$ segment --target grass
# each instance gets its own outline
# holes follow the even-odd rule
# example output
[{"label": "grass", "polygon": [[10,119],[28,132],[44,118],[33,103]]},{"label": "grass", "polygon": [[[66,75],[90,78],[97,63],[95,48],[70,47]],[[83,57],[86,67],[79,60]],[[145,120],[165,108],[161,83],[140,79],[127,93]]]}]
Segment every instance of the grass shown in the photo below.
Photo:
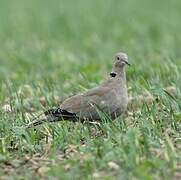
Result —
[{"label": "grass", "polygon": [[[158,0],[148,1],[114,0],[110,1],[100,0],[85,1],[81,0],[53,1],[44,0],[34,1],[10,1],[0,0],[0,7],[0,102],[0,179],[38,179],[42,178],[49,179],[131,179],[181,179],[181,140],[180,136],[181,128],[181,72],[181,53],[180,48],[181,44],[180,29],[181,2],[177,0],[170,1]],[[146,102],[137,108],[131,108],[126,117],[121,117],[115,121],[102,121],[100,126],[79,123],[61,122],[54,124],[46,124],[36,129],[24,130],[21,126],[29,121],[30,112],[35,113],[56,105],[59,100],[93,87],[102,82],[111,70],[113,53],[123,51],[128,53],[132,67],[127,69],[127,77],[130,96],[138,96],[148,90],[158,100],[151,103]],[[166,93],[163,89],[168,86],[173,86],[176,90],[174,97]],[[6,111],[10,105],[11,111]]]}]

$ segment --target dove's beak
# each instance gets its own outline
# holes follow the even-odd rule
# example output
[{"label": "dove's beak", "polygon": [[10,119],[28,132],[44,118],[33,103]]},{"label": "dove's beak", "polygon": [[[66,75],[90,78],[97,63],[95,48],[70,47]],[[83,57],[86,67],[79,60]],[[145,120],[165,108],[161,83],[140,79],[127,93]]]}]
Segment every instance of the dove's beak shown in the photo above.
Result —
[{"label": "dove's beak", "polygon": [[123,62],[129,66],[131,66],[130,62],[129,64],[128,61],[125,61]]}]

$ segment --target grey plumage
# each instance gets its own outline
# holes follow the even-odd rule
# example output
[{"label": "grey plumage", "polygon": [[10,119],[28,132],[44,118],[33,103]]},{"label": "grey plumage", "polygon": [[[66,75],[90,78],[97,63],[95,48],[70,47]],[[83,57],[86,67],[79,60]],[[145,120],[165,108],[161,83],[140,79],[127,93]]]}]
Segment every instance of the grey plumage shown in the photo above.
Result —
[{"label": "grey plumage", "polygon": [[91,121],[96,120],[100,120],[100,111],[108,115],[113,119],[119,116],[127,109],[128,99],[126,80],[125,65],[129,65],[127,55],[124,53],[117,53],[114,58],[114,63],[112,71],[109,78],[101,85],[84,93],[85,94],[79,94],[71,97],[67,99],[57,108],[49,110],[45,112],[36,120],[30,123],[27,127],[31,127],[37,125],[38,125],[44,122],[53,122],[58,121],[63,119],[65,120],[76,121],[80,120],[81,121],[87,120]]}]

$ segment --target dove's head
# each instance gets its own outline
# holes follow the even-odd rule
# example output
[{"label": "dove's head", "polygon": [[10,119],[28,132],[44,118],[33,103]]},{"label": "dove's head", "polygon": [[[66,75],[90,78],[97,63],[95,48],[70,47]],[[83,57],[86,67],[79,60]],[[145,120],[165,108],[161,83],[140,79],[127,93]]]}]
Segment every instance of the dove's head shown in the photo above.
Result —
[{"label": "dove's head", "polygon": [[125,65],[130,65],[128,61],[128,58],[127,54],[120,52],[118,53],[114,56],[114,61],[113,70],[111,74],[109,74],[113,77],[114,77],[118,74],[122,73],[123,69],[124,69]]},{"label": "dove's head", "polygon": [[120,52],[116,54],[114,58],[115,64],[117,66],[122,66],[123,67],[125,65],[130,65],[128,62],[128,57],[126,53],[124,53]]}]

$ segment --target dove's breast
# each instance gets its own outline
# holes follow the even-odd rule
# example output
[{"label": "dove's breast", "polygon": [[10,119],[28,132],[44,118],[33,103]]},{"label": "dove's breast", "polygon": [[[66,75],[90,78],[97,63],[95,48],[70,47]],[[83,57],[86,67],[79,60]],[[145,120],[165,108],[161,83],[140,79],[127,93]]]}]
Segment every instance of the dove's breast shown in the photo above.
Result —
[{"label": "dove's breast", "polygon": [[115,90],[112,94],[112,98],[111,98],[112,100],[109,105],[109,107],[111,111],[110,116],[111,114],[112,119],[114,119],[118,117],[124,112],[126,111],[128,103],[128,100],[127,89],[121,90],[123,89],[118,89],[120,90]]},{"label": "dove's breast", "polygon": [[118,118],[122,113],[126,111],[128,103],[128,99],[127,86],[125,77],[123,78],[121,78],[115,81],[114,81],[112,86],[115,87],[111,90],[113,91],[112,94],[112,102],[111,100],[112,104],[110,106],[112,107],[111,116],[114,120],[117,116]]}]

